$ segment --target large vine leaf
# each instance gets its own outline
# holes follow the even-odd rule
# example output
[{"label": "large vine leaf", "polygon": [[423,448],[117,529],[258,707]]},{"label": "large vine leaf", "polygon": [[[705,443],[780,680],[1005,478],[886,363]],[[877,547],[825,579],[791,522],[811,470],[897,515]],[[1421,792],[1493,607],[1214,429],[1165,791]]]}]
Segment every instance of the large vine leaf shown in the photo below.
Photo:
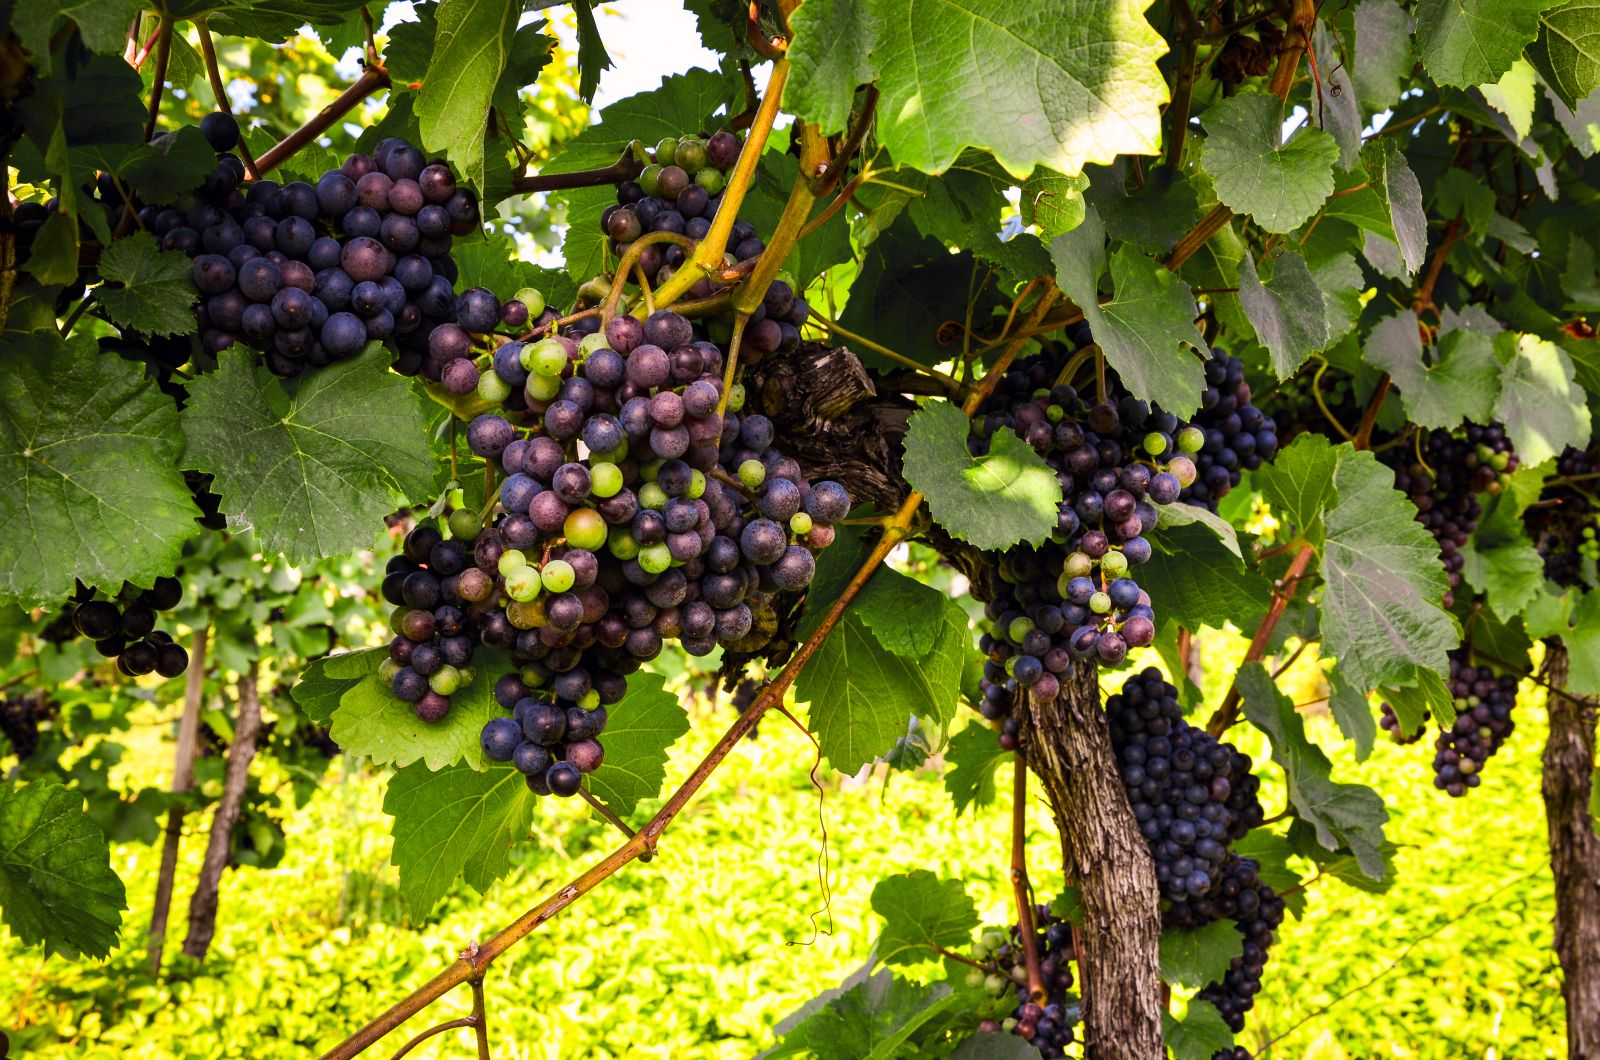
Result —
[{"label": "large vine leaf", "polygon": [[1062,486],[1041,456],[1010,430],[996,430],[985,456],[971,456],[967,441],[970,426],[966,414],[949,402],[932,402],[911,417],[905,439],[904,473],[908,483],[926,496],[933,519],[954,536],[984,549],[1001,549],[1023,541],[1037,546],[1056,529]]},{"label": "large vine leaf", "polygon": [[937,948],[960,951],[970,943],[979,921],[973,901],[959,879],[943,879],[926,869],[883,878],[875,885],[871,897],[872,908],[885,922],[876,947],[879,959],[888,964],[912,964],[937,959]]},{"label": "large vine leaf", "polygon": [[1465,87],[1498,82],[1539,34],[1540,14],[1553,0],[1421,0],[1416,9],[1416,36],[1418,52],[1426,68],[1441,85]]},{"label": "large vine leaf", "polygon": [[343,696],[377,668],[388,653],[386,648],[379,647],[327,656],[312,662],[297,680],[291,690],[291,697],[309,718],[321,725],[328,725]]},{"label": "large vine leaf", "polygon": [[[944,171],[967,146],[987,147],[1014,177],[1025,178],[1039,165],[1066,175],[1079,173],[1087,162],[1110,162],[1119,153],[1154,154],[1159,141],[1159,109],[1169,96],[1157,64],[1167,46],[1142,15],[1145,5],[1135,0],[1077,0],[1063,5],[1029,6],[998,0],[948,0],[936,5],[907,0],[864,0],[841,27],[830,19],[840,5],[822,5],[798,19],[789,56],[793,69],[786,101],[800,117],[821,123],[828,133],[842,130],[856,85],[872,79],[881,91],[876,124],[877,138],[897,161],[927,172]],[[1030,116],[1027,121],[995,120],[995,100],[1005,100],[1008,112]]]},{"label": "large vine leaf", "polygon": [[27,946],[43,945],[45,952],[71,957],[104,957],[117,940],[127,903],[123,884],[111,867],[109,847],[105,835],[84,810],[82,794],[43,778],[24,785],[0,787],[0,915],[9,929]]},{"label": "large vine leaf", "polygon": [[1379,794],[1364,786],[1332,781],[1332,764],[1324,753],[1306,737],[1303,721],[1290,699],[1278,690],[1262,663],[1251,662],[1239,671],[1236,681],[1243,698],[1245,714],[1251,722],[1267,734],[1272,744],[1272,758],[1284,771],[1290,804],[1299,818],[1311,825],[1321,846],[1330,851],[1348,849],[1368,877],[1381,881],[1385,874],[1383,826],[1389,817]]},{"label": "large vine leaf", "polygon": [[1504,424],[1523,464],[1533,467],[1560,454],[1568,446],[1583,448],[1589,440],[1591,425],[1586,394],[1576,381],[1574,367],[1566,352],[1550,341],[1531,335],[1503,332],[1496,337],[1495,349],[1503,364],[1495,417]]},{"label": "large vine leaf", "polygon": [[1166,928],[1161,932],[1159,947],[1160,974],[1163,981],[1170,984],[1199,988],[1208,983],[1221,981],[1233,959],[1242,955],[1244,939],[1230,919],[1221,919],[1202,927],[1192,929]]},{"label": "large vine leaf", "polygon": [[1193,997],[1189,1002],[1185,1017],[1179,1020],[1166,1011],[1162,1013],[1164,1040],[1172,1052],[1173,1060],[1209,1060],[1217,1054],[1232,1047],[1234,1038],[1226,1022],[1214,1004]]},{"label": "large vine leaf", "polygon": [[492,97],[510,55],[521,7],[517,0],[439,0],[436,13],[437,31],[430,63],[415,105],[423,142],[430,150],[443,151],[460,172],[480,190],[487,188],[485,146]]},{"label": "large vine leaf", "polygon": [[809,1006],[778,1024],[779,1043],[761,1055],[769,1060],[788,1057],[802,1057],[832,1060],[913,1055],[906,1043],[917,1030],[967,1000],[943,983],[924,985],[897,976],[885,968],[844,988],[828,992],[821,1004]]},{"label": "large vine leaf", "polygon": [[481,893],[510,869],[509,856],[514,843],[526,836],[534,814],[536,798],[519,772],[502,764],[481,772],[463,764],[432,771],[419,762],[398,770],[389,781],[383,805],[384,812],[393,818],[391,863],[399,869],[401,892],[416,917],[426,917],[458,876]]},{"label": "large vine leaf", "polygon": [[1211,533],[1201,526],[1164,526],[1152,538],[1153,548],[1151,559],[1137,569],[1136,578],[1150,596],[1157,614],[1172,617],[1187,629],[1196,630],[1203,627],[1220,629],[1230,622],[1242,626],[1265,611],[1271,591],[1265,579],[1245,566],[1242,560]]},{"label": "large vine leaf", "polygon": [[887,651],[858,617],[847,611],[829,637],[822,643],[796,683],[796,698],[810,703],[810,727],[816,732],[823,755],[841,772],[850,773],[887,752],[906,731],[911,716],[932,718],[942,726],[952,720],[959,699],[960,679],[968,633],[965,624],[947,620],[944,633],[933,651],[918,659],[906,659]]},{"label": "large vine leaf", "polygon": [[442,721],[430,723],[417,718],[410,704],[396,698],[375,670],[344,693],[332,715],[329,735],[348,754],[372,758],[375,763],[404,767],[420,761],[436,771],[461,762],[479,771],[490,765],[479,744],[483,727],[490,719],[506,715],[493,695],[495,679],[510,668],[501,652],[480,648],[474,660],[476,679],[451,697],[451,710]]},{"label": "large vine leaf", "polygon": [[1334,190],[1334,165],[1340,155],[1338,145],[1330,134],[1311,125],[1300,128],[1286,143],[1283,139],[1284,103],[1272,95],[1246,91],[1211,108],[1201,118],[1207,134],[1202,155],[1203,166],[1213,179],[1218,199],[1236,213],[1248,214],[1267,231],[1282,233],[1290,231],[1312,216]]},{"label": "large vine leaf", "polygon": [[1247,251],[1241,265],[1239,277],[1239,299],[1260,341],[1270,355],[1274,372],[1280,380],[1293,375],[1309,355],[1325,348],[1332,337],[1322,291],[1301,255],[1289,249],[1271,259],[1271,272],[1264,284],[1259,276],[1253,256]]},{"label": "large vine leaf", "polygon": [[1600,85],[1600,0],[1569,0],[1544,12],[1540,19],[1538,39],[1526,50],[1528,58],[1547,84],[1569,108],[1575,108]]},{"label": "large vine leaf", "polygon": [[1362,106],[1369,112],[1380,112],[1390,108],[1399,101],[1402,90],[1401,81],[1413,68],[1412,45],[1412,18],[1409,12],[1394,0],[1362,0],[1355,9],[1354,22],[1356,33],[1355,48],[1360,50],[1361,62],[1354,64],[1353,79]]},{"label": "large vine leaf", "polygon": [[25,336],[9,336],[0,353],[0,498],[0,596],[30,609],[68,596],[76,578],[89,585],[116,590],[124,580],[146,586],[175,569],[183,542],[195,534],[198,514],[176,464],[184,444],[175,406],[136,365],[100,354],[93,336],[81,335],[63,342],[53,329]]},{"label": "large vine leaf", "polygon": [[997,794],[996,774],[1001,764],[1011,760],[1011,753],[1000,748],[996,733],[985,725],[971,723],[951,737],[943,755],[950,768],[944,779],[946,789],[950,795],[957,816],[970,807],[983,808],[993,804]]},{"label": "large vine leaf", "polygon": [[689,719],[677,696],[664,690],[664,678],[658,674],[640,673],[630,678],[627,695],[608,709],[608,723],[600,738],[605,750],[604,764],[586,779],[592,793],[619,815],[631,814],[641,800],[658,796],[665,777],[665,767],[671,746],[689,729]]},{"label": "large vine leaf", "polygon": [[231,349],[221,353],[218,370],[193,381],[182,422],[189,439],[184,464],[211,473],[232,530],[253,527],[263,549],[301,563],[342,554],[368,543],[380,518],[405,501],[425,497],[432,485],[433,463],[421,401],[409,381],[387,370],[388,354],[375,343],[361,357],[329,365],[287,386],[270,375],[249,351]]},{"label": "large vine leaf", "polygon": [[115,241],[106,248],[100,259],[100,274],[106,282],[97,290],[97,299],[114,322],[123,327],[148,334],[175,335],[193,333],[197,326],[192,309],[197,297],[190,276],[192,266],[188,256],[180,251],[162,251],[148,233],[141,231]]},{"label": "large vine leaf", "polygon": [[1453,429],[1462,422],[1485,422],[1490,418],[1502,368],[1494,353],[1493,336],[1462,327],[1440,332],[1438,348],[1431,364],[1424,356],[1419,323],[1413,312],[1401,310],[1376,323],[1369,335],[1363,351],[1364,360],[1390,374],[1407,414],[1414,423],[1426,428]]},{"label": "large vine leaf", "polygon": [[1414,275],[1424,262],[1427,250],[1427,220],[1419,181],[1411,169],[1399,144],[1391,137],[1383,137],[1363,148],[1361,158],[1374,194],[1387,216],[1389,231],[1378,233],[1393,239],[1399,247],[1407,275]]}]

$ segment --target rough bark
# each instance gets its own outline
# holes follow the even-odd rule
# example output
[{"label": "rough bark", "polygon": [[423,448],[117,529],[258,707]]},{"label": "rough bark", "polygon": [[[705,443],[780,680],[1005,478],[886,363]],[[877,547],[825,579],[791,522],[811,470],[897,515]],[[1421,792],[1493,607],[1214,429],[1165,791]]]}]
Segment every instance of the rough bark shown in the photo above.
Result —
[{"label": "rough bark", "polygon": [[1079,961],[1086,1056],[1092,1060],[1160,1060],[1164,1055],[1158,952],[1160,928],[1159,896],[1153,863],[1123,790],[1101,701],[1095,667],[1080,665],[1053,702],[1029,696],[1022,737],[1022,755],[1045,789],[1060,835],[1067,878],[1077,883],[1083,910]]},{"label": "rough bark", "polygon": [[1556,899],[1555,947],[1563,969],[1563,992],[1567,1013],[1568,1057],[1572,1060],[1600,1060],[1600,838],[1596,834],[1590,810],[1595,751],[1597,703],[1561,694],[1567,681],[1568,659],[1564,646],[1550,644],[1543,675],[1551,690],[1548,697],[1549,731],[1543,758],[1542,792],[1545,804]]},{"label": "rough bark", "polygon": [[241,678],[238,685],[239,705],[225,772],[223,791],[215,811],[207,848],[189,908],[189,927],[183,949],[188,956],[203,960],[214,936],[222,875],[228,864],[233,832],[238,823],[261,728],[261,713],[256,671],[252,670]]},{"label": "rough bark", "polygon": [[[205,682],[209,629],[204,626],[196,630],[191,650],[185,692],[184,712],[180,720],[174,774],[171,790],[174,795],[184,794],[191,788],[198,740],[199,717]],[[148,940],[148,951],[153,975],[159,972],[163,955],[184,815],[181,804],[169,808]]]},{"label": "rough bark", "polygon": [[[1042,783],[1061,834],[1066,874],[1078,884],[1085,913],[1081,958],[1084,1033],[1089,1060],[1159,1060],[1163,1057],[1161,987],[1158,974],[1159,902],[1153,864],[1122,789],[1093,668],[1080,668],[1055,702],[1032,703],[1024,713],[1023,749],[1027,763]],[[773,419],[782,452],[793,456],[813,478],[828,477],[843,483],[858,502],[869,501],[885,512],[898,508],[910,491],[901,474],[902,439],[916,402],[869,374],[850,350],[805,343],[788,356],[768,356],[745,379],[752,405]],[[956,568],[979,580],[992,574],[979,552],[931,527],[922,535]]]}]

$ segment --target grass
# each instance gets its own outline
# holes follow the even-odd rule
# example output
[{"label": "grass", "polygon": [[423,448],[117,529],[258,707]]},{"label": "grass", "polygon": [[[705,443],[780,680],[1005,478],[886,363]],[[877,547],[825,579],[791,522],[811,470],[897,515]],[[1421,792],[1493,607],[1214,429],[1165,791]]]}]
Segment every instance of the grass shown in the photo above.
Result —
[{"label": "grass", "polygon": [[[654,862],[630,867],[504,956],[488,977],[491,1037],[496,1058],[747,1057],[772,1044],[775,1021],[861,965],[878,926],[867,899],[881,876],[921,867],[964,880],[988,923],[1008,920],[1008,782],[997,805],[954,819],[937,774],[829,781],[822,801],[831,903],[818,880],[823,839],[810,743],[779,717],[736,751],[666,837]],[[44,959],[0,937],[0,1014],[18,1056],[45,1058],[297,1057],[328,1047],[432,975],[473,940],[486,937],[611,847],[617,837],[572,804],[549,801],[509,875],[481,897],[461,886],[423,923],[412,923],[396,892],[380,777],[338,765],[329,782],[289,824],[289,852],[274,870],[237,870],[226,877],[216,943],[203,968],[177,960],[159,981],[146,971],[144,949],[158,851],[124,846],[114,856],[130,891],[124,948],[99,966]],[[1331,878],[1310,884],[1304,916],[1285,925],[1269,964],[1265,990],[1240,1041],[1255,1048],[1275,1038],[1272,1057],[1531,1057],[1564,1055],[1559,970],[1551,949],[1552,893],[1537,784],[1543,701],[1527,695],[1511,742],[1489,766],[1483,787],[1459,801],[1432,791],[1428,743],[1402,748],[1383,742],[1363,765],[1335,750],[1336,777],[1372,783],[1391,805],[1400,879],[1390,893],[1376,896]],[[1029,808],[1032,876],[1041,899],[1061,886],[1054,836],[1043,804]],[[729,718],[702,716],[674,754],[669,780],[684,776]],[[176,952],[202,841],[186,839],[169,949]],[[470,1056],[464,1031],[422,1045],[413,1057]],[[444,1020],[467,1012],[465,993],[438,1003],[425,1020]],[[1263,793],[1270,815],[1284,804],[1275,769]],[[1325,721],[1312,718],[1312,732],[1337,742]],[[405,1038],[398,1035],[370,1055],[389,1056]],[[1244,747],[1263,762],[1264,746]]]}]

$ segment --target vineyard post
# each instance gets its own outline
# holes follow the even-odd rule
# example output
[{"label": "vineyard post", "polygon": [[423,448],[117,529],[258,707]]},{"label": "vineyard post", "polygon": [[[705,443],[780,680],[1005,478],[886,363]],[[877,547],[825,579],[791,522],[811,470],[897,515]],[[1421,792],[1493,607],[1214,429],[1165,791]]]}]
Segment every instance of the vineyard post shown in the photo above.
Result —
[{"label": "vineyard post", "polygon": [[[198,740],[199,718],[204,691],[210,630],[208,619],[195,629],[186,681],[183,712],[179,723],[178,738],[171,791],[174,796],[183,796],[192,786]],[[162,961],[184,816],[180,798],[168,811],[165,835],[159,867],[148,944],[152,974],[159,973]]]}]

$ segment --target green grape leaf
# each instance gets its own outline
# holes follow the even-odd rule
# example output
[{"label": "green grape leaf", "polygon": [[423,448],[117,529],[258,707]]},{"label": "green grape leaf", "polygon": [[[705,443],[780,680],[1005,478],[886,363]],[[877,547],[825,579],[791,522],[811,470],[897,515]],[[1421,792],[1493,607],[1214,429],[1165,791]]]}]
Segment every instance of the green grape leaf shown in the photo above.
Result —
[{"label": "green grape leaf", "polygon": [[1409,419],[1425,428],[1453,429],[1463,422],[1486,422],[1490,417],[1502,367],[1494,354],[1493,336],[1461,328],[1441,332],[1438,348],[1433,358],[1424,358],[1419,323],[1414,313],[1402,309],[1375,324],[1362,351],[1364,360],[1390,374]]},{"label": "green grape leaf", "polygon": [[604,764],[587,778],[588,787],[600,800],[619,815],[631,814],[641,800],[656,797],[660,792],[670,748],[689,730],[688,716],[677,696],[664,690],[665,679],[661,675],[641,672],[630,677],[625,698],[608,708],[608,723],[601,737],[605,752]]},{"label": "green grape leaf", "polygon": [[421,401],[411,383],[388,370],[389,353],[374,343],[359,357],[335,363],[285,385],[258,366],[255,354],[235,348],[221,353],[218,370],[194,380],[182,421],[189,440],[183,464],[214,474],[212,489],[221,497],[231,530],[253,527],[263,550],[301,563],[349,552],[370,542],[373,527],[400,503],[429,495],[433,479],[433,462]]},{"label": "green grape leaf", "polygon": [[1580,155],[1585,158],[1593,157],[1600,149],[1600,91],[1593,92],[1575,107],[1570,108],[1546,86],[1543,94],[1551,103],[1553,113],[1558,123]]},{"label": "green grape leaf", "polygon": [[926,496],[934,520],[952,535],[983,549],[1001,549],[1023,541],[1037,546],[1056,529],[1061,486],[1041,456],[1010,430],[996,430],[985,456],[971,456],[966,442],[970,425],[963,411],[949,402],[931,402],[911,417],[905,439],[904,473],[908,483]]},{"label": "green grape leaf", "polygon": [[1243,555],[1235,528],[1225,519],[1200,505],[1180,502],[1174,502],[1169,504],[1156,506],[1159,513],[1159,526],[1164,527],[1199,525],[1211,532],[1223,546],[1236,558],[1242,561]]},{"label": "green grape leaf", "polygon": [[[1329,710],[1340,730],[1353,743],[1357,761],[1364,761],[1372,752],[1377,730],[1372,708],[1364,691],[1353,686],[1343,679],[1342,674],[1336,666],[1327,679],[1329,686]],[[1399,718],[1406,733],[1415,732],[1418,722],[1401,713]]]},{"label": "green grape leaf", "polygon": [[299,677],[291,690],[291,697],[309,718],[321,725],[328,725],[344,694],[376,670],[387,654],[387,648],[378,647],[331,655],[313,661]]},{"label": "green grape leaf", "polygon": [[433,724],[417,718],[410,704],[396,698],[375,670],[345,692],[331,717],[330,736],[348,754],[371,758],[376,764],[403,767],[419,761],[436,771],[461,762],[479,771],[490,765],[479,744],[482,730],[489,720],[506,715],[492,693],[497,677],[511,668],[501,653],[482,648],[474,661],[477,679],[451,696],[451,709],[444,719]]},{"label": "green grape leaf", "polygon": [[1338,168],[1345,171],[1357,166],[1362,146],[1363,120],[1358,97],[1352,82],[1351,64],[1345,63],[1339,49],[1339,44],[1326,21],[1317,20],[1312,30],[1312,47],[1318,66],[1321,84],[1318,90],[1311,93],[1311,113],[1315,125],[1332,135],[1339,148]]},{"label": "green grape leaf", "polygon": [[1574,108],[1600,85],[1600,0],[1569,0],[1545,11],[1541,16],[1537,40],[1527,49],[1527,56],[1552,91],[1570,108]]},{"label": "green grape leaf", "polygon": [[1574,609],[1570,628],[1561,635],[1569,656],[1568,690],[1575,695],[1587,697],[1600,696],[1600,589],[1586,593]]},{"label": "green grape leaf", "polygon": [[516,0],[439,0],[436,12],[437,31],[427,73],[414,105],[423,142],[428,149],[444,152],[462,175],[481,191],[487,187],[485,143],[492,98],[509,59],[521,6]]},{"label": "green grape leaf", "polygon": [[1107,232],[1112,238],[1134,243],[1148,250],[1166,252],[1196,223],[1200,215],[1198,182],[1185,177],[1175,168],[1163,165],[1149,172],[1141,187],[1130,189],[1127,165],[1119,163],[1102,171],[1105,180],[1097,174],[1093,189],[1094,204]]},{"label": "green grape leaf", "polygon": [[1374,195],[1385,213],[1389,231],[1377,231],[1398,244],[1407,276],[1414,275],[1425,261],[1427,249],[1427,222],[1420,185],[1409,165],[1399,143],[1392,137],[1381,137],[1363,149],[1360,156]]},{"label": "green grape leaf", "polygon": [[1192,631],[1205,627],[1220,629],[1230,622],[1242,626],[1266,610],[1271,588],[1262,576],[1246,568],[1241,558],[1230,553],[1216,537],[1199,526],[1168,526],[1164,523],[1150,538],[1153,546],[1151,559],[1137,569],[1135,578],[1151,597],[1156,614],[1171,617]]},{"label": "green grape leaf", "polygon": [[1519,59],[1497,83],[1477,86],[1486,101],[1503,115],[1519,139],[1526,139],[1531,131],[1534,109],[1536,101],[1537,77],[1532,67],[1527,61]]},{"label": "green grape leaf", "polygon": [[829,637],[822,643],[796,683],[796,698],[810,704],[810,726],[817,735],[823,755],[840,771],[848,774],[887,752],[906,731],[910,717],[933,718],[941,727],[952,721],[959,699],[960,678],[968,635],[965,623],[946,622],[945,633],[934,651],[919,660],[905,659],[886,651],[869,629],[852,613],[847,611]]},{"label": "green grape leaf", "polygon": [[59,209],[48,216],[36,234],[28,255],[21,265],[22,270],[30,275],[42,285],[47,287],[60,286],[73,282],[78,277],[79,244],[77,224],[71,215]]},{"label": "green grape leaf", "polygon": [[183,442],[174,404],[137,365],[102,355],[93,336],[81,333],[64,342],[52,329],[25,336],[11,335],[0,349],[0,495],[16,501],[0,506],[0,597],[31,608],[66,598],[75,581],[116,591],[124,580],[146,586],[175,569],[183,543],[197,532],[195,507],[177,465]]},{"label": "green grape leaf", "polygon": [[1160,974],[1163,981],[1169,984],[1198,988],[1208,983],[1221,981],[1233,960],[1242,955],[1244,940],[1232,920],[1222,919],[1197,929],[1164,928],[1161,933],[1159,947]]},{"label": "green grape leaf", "polygon": [[159,136],[149,143],[136,146],[113,164],[108,161],[101,167],[114,170],[129,192],[147,203],[164,205],[174,202],[188,189],[197,188],[216,166],[216,153],[196,126],[184,126],[173,132]]},{"label": "green grape leaf", "polygon": [[[1114,0],[1037,9],[992,0],[955,0],[931,7],[908,0],[870,0],[841,27],[828,19],[838,5],[829,5],[796,23],[787,103],[802,118],[822,124],[825,132],[841,132],[856,84],[875,80],[881,93],[876,119],[876,137],[899,162],[930,173],[943,172],[967,146],[988,147],[1007,170],[1021,180],[1038,166],[1074,175],[1088,162],[1108,163],[1121,153],[1154,154],[1159,141],[1159,111],[1168,91],[1156,64],[1167,48],[1133,0]],[[976,101],[1005,98],[1028,122],[994,121],[991,109]],[[862,34],[843,38],[840,28]]]},{"label": "green grape leaf", "polygon": [[1385,877],[1383,826],[1389,817],[1379,794],[1364,786],[1332,781],[1332,765],[1324,753],[1306,737],[1304,723],[1291,700],[1280,692],[1260,661],[1242,666],[1236,677],[1247,718],[1270,737],[1272,759],[1284,770],[1289,801],[1297,816],[1314,828],[1317,842],[1328,851],[1349,850],[1367,876],[1378,881]]},{"label": "green grape leaf", "polygon": [[1416,47],[1425,67],[1442,86],[1465,87],[1498,82],[1540,33],[1540,13],[1553,0],[1421,0],[1416,9]]},{"label": "green grape leaf", "polygon": [[984,724],[971,723],[952,736],[943,754],[950,768],[943,779],[957,815],[970,808],[983,809],[993,804],[996,797],[996,773],[1001,765],[1011,760],[1011,753],[1000,748],[996,733]]},{"label": "green grape leaf", "polygon": [[1591,425],[1586,395],[1575,379],[1575,369],[1567,353],[1555,344],[1536,336],[1503,332],[1495,338],[1495,349],[1503,364],[1495,416],[1504,426],[1523,464],[1533,467],[1560,454],[1568,446],[1583,448],[1589,440]]},{"label": "green grape leaf", "polygon": [[1503,620],[1508,621],[1518,615],[1540,595],[1544,585],[1544,562],[1525,533],[1522,518],[1523,505],[1508,491],[1497,496],[1487,508],[1466,548],[1462,550],[1462,577],[1472,587],[1482,593],[1489,608]]},{"label": "green grape leaf", "polygon": [[162,251],[149,233],[140,231],[111,243],[100,257],[100,271],[105,283],[97,290],[97,299],[116,325],[147,334],[162,335],[190,334],[198,328],[192,309],[199,296],[190,279],[193,264],[182,251]]},{"label": "green grape leaf", "polygon": [[950,1055],[950,1060],[1038,1060],[1042,1055],[1036,1047],[1012,1033],[997,1031],[993,1032],[978,1032],[964,1039]]},{"label": "green grape leaf", "polygon": [[592,100],[602,72],[613,67],[613,63],[600,36],[593,12],[593,0],[575,0],[573,6],[577,21],[579,42],[580,96],[585,101]]},{"label": "green grape leaf", "polygon": [[[226,35],[258,39],[270,43],[282,43],[293,37],[301,26],[308,24],[324,26],[336,25],[342,22],[348,13],[360,6],[358,0],[231,0],[209,15],[208,20],[213,30]],[[180,18],[186,15],[173,9],[173,4],[169,1],[163,5],[170,17]],[[192,9],[202,9],[214,6],[209,0],[189,4]]]},{"label": "green grape leaf", "polygon": [[1219,1010],[1212,1003],[1193,998],[1189,1002],[1185,1018],[1180,1021],[1167,1012],[1162,1013],[1164,1041],[1171,1051],[1173,1060],[1210,1060],[1216,1053],[1232,1048],[1234,1038]]},{"label": "green grape leaf", "polygon": [[1354,23],[1357,36],[1350,53],[1360,52],[1361,61],[1354,64],[1353,77],[1360,103],[1366,111],[1374,113],[1392,108],[1400,99],[1403,80],[1413,68],[1412,37],[1413,22],[1410,13],[1394,0],[1363,0],[1355,8]]},{"label": "green grape leaf", "polygon": [[1333,475],[1343,454],[1324,439],[1305,441],[1303,436],[1281,451],[1272,463],[1264,465],[1258,475],[1263,493],[1281,522],[1312,544],[1320,543],[1324,534],[1323,509],[1331,503]]},{"label": "green grape leaf", "polygon": [[906,1043],[918,1029],[966,1001],[945,983],[925,985],[897,977],[887,968],[825,994],[778,1024],[775,1029],[781,1037],[774,1047],[761,1055],[768,1060],[802,1056],[815,1060],[857,1060],[868,1057],[908,1056],[916,1052]]},{"label": "green grape leaf", "polygon": [[1246,251],[1239,273],[1239,300],[1261,343],[1268,351],[1275,374],[1280,381],[1293,375],[1310,354],[1326,348],[1331,338],[1323,292],[1300,254],[1287,249],[1271,259],[1272,272],[1265,284],[1259,277],[1253,256]]},{"label": "green grape leaf", "polygon": [[481,240],[458,241],[450,253],[459,271],[455,287],[462,291],[474,287],[485,287],[502,299],[508,299],[523,288],[532,287],[540,291],[549,307],[569,307],[576,299],[577,287],[565,271],[538,266],[518,258],[516,245],[505,234],[491,233]]},{"label": "green grape leaf", "polygon": [[1091,210],[1080,227],[1053,240],[1050,247],[1061,289],[1085,311],[1085,318],[1108,361],[1136,397],[1159,404],[1182,417],[1197,410],[1204,385],[1204,365],[1189,350],[1205,352],[1206,345],[1194,322],[1199,312],[1190,288],[1169,271],[1131,245],[1120,245],[1109,261],[1114,300],[1101,305],[1098,295],[1098,279],[1105,263],[1104,230],[1097,213]]},{"label": "green grape leaf", "polygon": [[1083,192],[1087,182],[1082,176],[1070,177],[1045,168],[1036,169],[1022,186],[1019,203],[1023,224],[1038,226],[1041,239],[1049,240],[1074,228],[1083,221],[1085,212]]},{"label": "green grape leaf", "polygon": [[84,810],[83,794],[42,778],[20,786],[0,785],[0,919],[26,947],[42,945],[46,953],[72,957],[106,957],[116,943],[127,904],[123,883],[112,868],[107,837]]},{"label": "green grape leaf", "polygon": [[104,55],[115,55],[123,50],[129,23],[141,10],[141,0],[25,0],[9,5],[9,20],[19,42],[30,54],[31,65],[40,76],[52,73],[51,38],[64,20],[69,19],[76,25],[89,49]]},{"label": "green grape leaf", "polygon": [[415,918],[425,919],[459,876],[480,893],[510,870],[510,853],[516,843],[527,836],[534,815],[536,796],[529,790],[521,773],[501,763],[481,772],[466,765],[453,765],[433,772],[420,762],[399,769],[389,780],[382,808],[393,820],[391,862],[399,871],[401,893]]},{"label": "green grape leaf", "polygon": [[872,909],[885,921],[876,946],[877,957],[886,964],[913,964],[937,959],[936,948],[959,950],[969,945],[980,922],[973,900],[959,879],[942,879],[929,870],[915,870],[908,873],[884,878],[875,885],[871,897]]},{"label": "green grape leaf", "polygon": [[850,609],[888,651],[905,658],[916,659],[936,650],[946,635],[946,627],[952,623],[965,625],[965,614],[957,603],[940,591],[886,566],[880,566],[853,601]]},{"label": "green grape leaf", "polygon": [[1266,230],[1285,234],[1311,217],[1334,190],[1334,166],[1340,150],[1332,136],[1315,126],[1305,126],[1283,142],[1284,104],[1274,96],[1252,91],[1240,94],[1210,108],[1201,119],[1207,134],[1202,153],[1202,165],[1213,178],[1217,199],[1236,213],[1248,214]]},{"label": "green grape leaf", "polygon": [[1363,277],[1361,268],[1354,255],[1349,253],[1339,253],[1322,260],[1312,268],[1312,274],[1323,294],[1323,306],[1329,329],[1329,346],[1336,344],[1351,332],[1362,311]]},{"label": "green grape leaf", "polygon": [[[583,131],[561,149],[541,172],[560,173],[605,167],[614,164],[636,139],[653,148],[660,139],[707,130],[710,117],[727,102],[727,83],[715,72],[696,68],[684,73],[666,77],[658,88],[606,104],[601,120]],[[607,196],[614,202],[614,189],[606,188]]]}]

